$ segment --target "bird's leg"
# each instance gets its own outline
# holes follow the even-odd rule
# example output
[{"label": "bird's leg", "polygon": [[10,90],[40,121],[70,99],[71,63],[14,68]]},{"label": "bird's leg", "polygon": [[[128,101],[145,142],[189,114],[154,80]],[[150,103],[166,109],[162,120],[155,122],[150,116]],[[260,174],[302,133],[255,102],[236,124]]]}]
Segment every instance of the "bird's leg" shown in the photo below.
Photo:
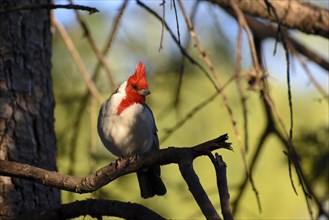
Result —
[{"label": "bird's leg", "polygon": [[131,163],[132,162],[136,161],[139,157],[139,154],[134,152],[134,153],[131,154],[127,160],[126,164],[127,168]]},{"label": "bird's leg", "polygon": [[126,158],[128,158],[124,155],[122,155],[118,157],[115,161],[115,167],[117,170],[120,166],[121,168],[121,161],[125,159]]}]

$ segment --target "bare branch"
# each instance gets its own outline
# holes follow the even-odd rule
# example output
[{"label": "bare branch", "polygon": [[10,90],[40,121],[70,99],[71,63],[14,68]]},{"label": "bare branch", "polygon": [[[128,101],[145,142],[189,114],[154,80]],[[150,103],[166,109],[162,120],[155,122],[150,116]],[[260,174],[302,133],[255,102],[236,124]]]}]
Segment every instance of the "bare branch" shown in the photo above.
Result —
[{"label": "bare branch", "polygon": [[[329,38],[329,11],[325,9],[306,3],[299,1],[285,1],[269,0],[269,1],[275,9],[281,24],[288,28],[297,29],[305,33],[310,34],[314,34]],[[264,0],[254,0],[250,1],[238,1],[237,3],[239,7],[243,12],[253,16],[255,16],[267,19],[273,22],[277,22],[277,18],[273,13],[269,14]],[[219,5],[225,7],[230,7],[230,0],[208,0],[211,2]]]},{"label": "bare branch", "polygon": [[[0,160],[0,175],[6,176],[17,177],[26,179],[49,186],[54,187],[73,192],[82,193],[92,192],[109,183],[119,177],[156,164],[164,165],[172,163],[178,163],[183,176],[191,190],[192,184],[194,189],[190,191],[196,199],[203,213],[207,216],[217,217],[214,213],[215,209],[211,209],[212,205],[210,201],[205,203],[206,200],[204,196],[199,198],[200,194],[199,193],[204,191],[200,183],[198,184],[194,182],[197,177],[191,167],[185,167],[189,164],[185,163],[188,159],[190,165],[194,158],[207,154],[204,152],[207,152],[222,148],[232,150],[231,144],[227,142],[228,136],[225,134],[214,139],[197,145],[193,147],[183,147],[179,148],[175,147],[154,151],[139,155],[134,155],[128,158],[120,158],[93,173],[81,178],[58,173],[25,164],[4,160]],[[201,204],[199,199],[202,199]],[[204,193],[206,197],[208,196]]]},{"label": "bare branch", "polygon": [[[216,84],[215,85],[217,92],[221,93],[223,102],[229,114],[234,131],[240,147],[240,150],[244,151],[244,147],[241,141],[241,137],[237,127],[237,122],[233,114],[233,110],[229,104],[228,101],[226,94],[224,93],[222,84],[219,75],[213,65],[208,55],[200,43],[198,38],[194,30],[194,28],[191,21],[187,15],[185,9],[181,0],[178,0],[179,5],[185,20],[185,21],[195,45],[199,52],[201,56],[202,57],[209,68],[211,72]],[[247,173],[248,167],[245,159],[244,154],[242,154],[244,161],[245,169]]]},{"label": "bare branch", "polygon": [[115,20],[114,21],[113,26],[107,41],[106,45],[103,50],[103,55],[106,55],[108,52],[116,35],[119,25],[121,21],[122,16],[129,2],[129,0],[125,0],[121,7],[120,8],[119,13],[117,15]]},{"label": "bare branch", "polygon": [[322,88],[322,87],[313,76],[310,70],[307,65],[303,60],[299,54],[295,49],[293,46],[289,45],[291,49],[290,49],[297,59],[302,66],[310,80],[318,91],[319,91],[325,100],[329,101],[329,93],[328,95],[324,88]]},{"label": "bare branch", "polygon": [[293,46],[298,52],[306,57],[310,60],[317,64],[326,70],[327,70],[326,73],[329,74],[329,61],[317,54],[313,51],[308,48],[304,45],[299,42],[295,39],[293,37],[289,36],[288,39],[288,46]]},{"label": "bare branch", "polygon": [[66,204],[61,205],[60,207],[45,211],[36,210],[36,211],[22,215],[4,219],[8,220],[13,219],[17,220],[36,219],[45,219],[49,220],[66,219],[76,218],[76,217],[89,215],[94,218],[100,218],[103,216],[113,216],[126,219],[134,219],[138,220],[149,219],[153,219],[164,220],[164,218],[158,214],[142,205],[136,203],[124,202],[112,200],[102,200],[89,199],[82,201],[78,201]]},{"label": "bare branch", "polygon": [[0,13],[7,13],[20,10],[36,10],[45,9],[49,10],[54,9],[66,9],[83,10],[88,11],[90,15],[91,14],[98,12],[99,12],[97,8],[85,6],[73,4],[62,5],[58,4],[50,4],[48,5],[42,4],[38,5],[22,5],[17,7],[11,8],[2,8],[0,9]]},{"label": "bare branch", "polygon": [[[326,70],[329,70],[329,62],[325,59],[319,55],[317,54],[309,48],[299,42],[291,36],[290,36],[286,33],[287,42],[289,47],[294,46],[295,50],[323,68]],[[275,27],[271,24],[265,24],[250,16],[246,16],[246,18],[247,22],[253,33],[260,41],[264,40],[267,38],[276,38],[276,27]]]},{"label": "bare branch", "polygon": [[217,91],[214,93],[206,99],[201,102],[196,106],[188,113],[186,114],[184,118],[179,121],[173,126],[170,128],[166,130],[166,134],[160,138],[160,139],[162,143],[166,140],[178,129],[182,126],[192,117],[198,112],[205,107],[219,95],[219,94]]},{"label": "bare branch", "polygon": [[217,181],[217,185],[219,194],[221,207],[222,213],[224,220],[233,220],[233,218],[230,205],[230,195],[228,189],[226,170],[226,165],[222,158],[222,156],[215,153],[215,158],[211,152],[210,153],[209,151],[208,156],[211,160],[215,168]]},{"label": "bare branch", "polygon": [[[177,86],[176,93],[174,101],[174,107],[177,109],[180,102],[181,89],[183,84],[183,80],[185,65],[184,66],[185,61],[185,57],[183,56],[182,55],[179,75]],[[176,5],[175,0],[173,0],[173,4],[175,12],[177,28],[178,40],[179,45],[181,44],[179,27],[179,23],[178,21]],[[193,22],[194,19],[196,14],[199,3],[199,1],[196,1],[193,6],[191,12],[191,21]],[[187,38],[183,47],[187,50],[187,48],[190,42],[190,38],[191,39],[189,34],[186,34],[186,38]]]},{"label": "bare branch", "polygon": [[164,22],[164,24],[169,33],[181,52],[191,63],[195,65],[202,71],[212,84],[217,91],[218,89],[216,84],[210,75],[205,68],[190,55],[180,44],[178,40],[174,34],[172,30],[171,30],[166,22],[162,20],[161,16],[160,16],[154,11],[142,2],[139,0],[137,0],[137,4],[144,8],[146,10],[151,14],[153,15],[162,22]]},{"label": "bare branch", "polygon": [[209,199],[200,182],[198,177],[195,172],[192,164],[193,160],[192,156],[188,158],[184,158],[180,164],[179,162],[179,168],[182,175],[187,184],[190,191],[194,197],[204,215],[207,219],[220,219],[220,218],[214,207]]},{"label": "bare branch", "polygon": [[148,167],[157,164],[163,165],[173,163],[179,163],[181,159],[182,159],[189,155],[195,158],[204,154],[203,152],[206,150],[210,151],[222,148],[231,149],[230,143],[227,143],[228,135],[223,135],[217,138],[192,147],[186,148],[182,147],[182,148],[171,147],[157,151],[150,152],[144,155],[134,156],[127,158],[120,158],[93,173],[81,178],[71,176],[50,171],[24,164],[4,160],[0,160],[0,174],[6,176],[18,177],[28,179],[50,186],[73,192],[84,193],[92,192],[121,176],[134,172],[142,168]]},{"label": "bare branch", "polygon": [[[80,24],[89,43],[91,47],[95,53],[101,66],[103,67],[108,76],[112,90],[114,90],[116,86],[114,79],[113,74],[108,65],[103,54],[100,50],[97,45],[94,37],[90,31],[88,26],[81,15],[80,15],[79,11],[75,10],[76,17]],[[69,1],[72,3],[72,0]]]},{"label": "bare branch", "polygon": [[102,102],[103,98],[100,94],[94,83],[90,78],[88,71],[83,62],[72,40],[65,29],[59,21],[53,18],[52,22],[53,24],[59,32],[63,39],[74,60],[76,63],[80,73],[85,81],[88,88],[93,95],[98,101],[98,102]]},{"label": "bare branch", "polygon": [[164,30],[165,14],[165,2],[166,4],[165,0],[162,0],[162,3],[160,3],[160,6],[162,6],[162,25],[161,32],[160,43],[158,52],[159,51],[160,53],[161,49],[163,49],[163,44]]}]

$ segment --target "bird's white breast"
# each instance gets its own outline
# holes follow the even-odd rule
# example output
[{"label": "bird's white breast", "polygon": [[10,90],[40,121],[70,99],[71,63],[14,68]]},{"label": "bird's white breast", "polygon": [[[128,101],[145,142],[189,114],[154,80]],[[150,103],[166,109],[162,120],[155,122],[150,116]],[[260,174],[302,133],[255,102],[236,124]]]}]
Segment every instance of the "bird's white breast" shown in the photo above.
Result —
[{"label": "bird's white breast", "polygon": [[137,103],[131,105],[123,111],[122,111],[120,115],[117,114],[117,107],[125,97],[125,92],[121,89],[126,87],[124,82],[119,88],[117,93],[113,94],[103,105],[99,113],[98,126],[98,131],[102,141],[106,148],[112,153],[117,156],[128,155],[135,153],[141,153],[150,150],[154,142],[154,135],[156,132],[156,128],[152,114],[148,108],[141,104]]}]

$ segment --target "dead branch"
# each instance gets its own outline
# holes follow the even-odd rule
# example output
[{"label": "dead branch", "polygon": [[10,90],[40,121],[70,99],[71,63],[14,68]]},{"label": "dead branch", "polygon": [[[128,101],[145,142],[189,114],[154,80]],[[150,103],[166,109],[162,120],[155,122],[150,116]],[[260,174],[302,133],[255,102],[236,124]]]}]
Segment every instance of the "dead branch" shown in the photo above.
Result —
[{"label": "dead branch", "polygon": [[[185,67],[185,58],[183,55],[181,58],[180,71],[179,71],[176,93],[174,101],[174,106],[177,110],[180,102],[181,90],[183,84],[183,80]],[[177,31],[178,39],[178,44],[181,45],[180,32],[178,18],[177,14],[177,10],[175,0],[172,0],[175,12],[176,22]],[[191,12],[191,19],[192,23],[194,22],[194,18],[195,18],[199,3],[199,1],[196,1],[193,6]],[[190,40],[191,40],[190,36],[187,32],[186,36],[186,40],[184,42],[183,48],[187,49],[190,44]]]},{"label": "dead branch", "polygon": [[198,112],[205,107],[215,99],[219,94],[217,91],[210,96],[201,102],[186,114],[184,118],[179,121],[174,125],[170,128],[166,130],[166,134],[164,135],[160,138],[162,144],[165,140],[166,140],[178,129],[182,126]]},{"label": "dead branch", "polygon": [[238,141],[240,151],[243,159],[245,170],[248,174],[248,167],[245,156],[245,146],[243,145],[239,131],[238,132],[237,122],[234,116],[232,107],[230,105],[227,97],[223,90],[223,87],[219,75],[213,65],[213,64],[204,48],[202,46],[197,36],[191,21],[187,15],[186,11],[183,4],[180,0],[178,0],[179,5],[187,26],[190,33],[190,35],[193,40],[195,45],[199,52],[201,56],[204,60],[211,72],[213,77],[215,80],[215,87],[218,92],[221,93],[222,97],[223,103],[227,110],[233,127],[234,132]]},{"label": "dead branch", "polygon": [[[113,90],[117,87],[116,86],[114,79],[113,74],[108,65],[103,54],[100,50],[96,43],[96,41],[87,24],[83,18],[78,10],[75,10],[75,14],[78,21],[84,32],[84,34],[88,41],[91,47],[95,53],[99,63],[104,69],[108,76],[112,90]],[[72,3],[72,0],[69,1]]]},{"label": "dead branch", "polygon": [[320,94],[321,92],[322,97],[329,102],[329,95],[316,79],[313,76],[310,69],[309,70],[308,66],[301,57],[299,53],[297,52],[293,46],[290,46],[290,49],[292,53],[297,59],[302,66],[306,74],[309,78],[310,81],[319,92]]},{"label": "dead branch", "polygon": [[[287,35],[286,37],[287,39],[289,48],[292,47],[301,54],[303,55],[326,70],[328,70],[329,68],[329,62],[325,59],[313,51],[309,48],[299,42],[291,36]],[[276,39],[276,28],[271,24],[265,24],[250,16],[246,16],[246,19],[249,26],[251,28],[254,35],[261,40],[265,40],[267,38],[272,38]]]},{"label": "dead branch", "polygon": [[[157,18],[160,22],[163,22],[166,28],[174,41],[180,50],[183,55],[191,62],[189,63],[196,65],[205,75],[214,87],[217,91],[218,90],[216,83],[212,78],[206,69],[189,54],[182,46],[179,41],[176,37],[173,32],[170,28],[168,24],[164,21],[163,20],[156,12],[139,0],[137,0],[137,4],[146,10],[151,14]],[[220,90],[218,91],[219,93],[220,91]]]},{"label": "dead branch", "polygon": [[162,25],[161,32],[160,41],[159,50],[158,49],[159,53],[163,47],[164,31],[165,14],[165,2],[166,4],[165,0],[162,0],[162,3],[160,3],[160,6],[162,6]]},{"label": "dead branch", "polygon": [[187,157],[183,159],[182,159],[180,164],[179,162],[179,168],[182,175],[187,184],[189,189],[204,215],[207,219],[220,219],[220,218],[214,207],[209,199],[200,182],[198,177],[195,172],[192,165],[193,161],[193,157]]},{"label": "dead branch", "polygon": [[[183,176],[195,198],[200,197],[199,193],[204,191],[200,183],[194,181],[197,177],[193,175],[194,170],[190,167],[186,167],[186,160],[192,161],[197,157],[204,155],[208,152],[222,148],[232,150],[231,144],[227,142],[228,138],[228,134],[226,134],[214,139],[197,145],[193,147],[171,147],[157,151],[149,152],[145,154],[132,156],[128,158],[119,158],[108,165],[98,170],[93,173],[81,178],[67,175],[56,172],[43,169],[25,164],[4,160],[0,160],[0,175],[13,177],[17,177],[26,179],[49,186],[59,188],[63,190],[79,193],[86,193],[94,191],[109,183],[119,177],[156,164],[164,165],[172,163],[176,163],[180,165],[180,170],[184,172]],[[210,203],[198,202],[200,208],[207,218],[216,216],[211,208],[212,204]],[[203,196],[203,201],[207,201]]]},{"label": "dead branch", "polygon": [[[129,2],[129,0],[125,0],[119,10],[118,15],[117,13],[115,20],[114,18],[113,26],[105,46],[103,49],[103,55],[106,55],[111,47],[113,42],[114,38],[115,37],[124,12]],[[100,65],[99,63],[98,65]]]},{"label": "dead branch", "polygon": [[209,151],[208,156],[211,160],[215,168],[216,174],[217,184],[222,213],[224,220],[233,220],[233,218],[230,205],[230,196],[228,188],[226,170],[226,165],[222,158],[222,156],[215,153],[215,156],[210,152]]},{"label": "dead branch", "polygon": [[[275,9],[278,17],[281,22],[281,24],[288,28],[293,29],[297,29],[305,33],[319,35],[329,39],[329,11],[325,9],[306,3],[299,1],[285,1],[267,0]],[[268,12],[266,4],[264,0],[254,0],[250,1],[237,1],[238,6],[243,12],[248,14],[254,16],[266,19],[273,22],[277,22],[276,16],[272,13]],[[211,2],[223,7],[229,8],[231,0],[208,0]]]},{"label": "dead branch", "polygon": [[99,92],[93,81],[90,79],[88,71],[83,62],[80,55],[75,46],[72,40],[63,26],[58,20],[54,19],[52,21],[53,24],[59,32],[62,37],[76,64],[88,88],[93,95],[97,100],[97,101],[101,103],[104,99],[103,98]]},{"label": "dead branch", "polygon": [[126,219],[142,220],[143,219],[153,219],[164,220],[164,218],[158,214],[151,210],[139,204],[135,203],[116,201],[114,200],[89,199],[82,201],[78,201],[66,204],[64,204],[59,207],[44,211],[36,210],[30,213],[18,216],[5,218],[5,220],[18,220],[35,219],[33,220],[41,219],[39,220],[45,219],[49,220],[68,219],[89,215],[94,218],[100,219],[103,216],[113,216]]}]

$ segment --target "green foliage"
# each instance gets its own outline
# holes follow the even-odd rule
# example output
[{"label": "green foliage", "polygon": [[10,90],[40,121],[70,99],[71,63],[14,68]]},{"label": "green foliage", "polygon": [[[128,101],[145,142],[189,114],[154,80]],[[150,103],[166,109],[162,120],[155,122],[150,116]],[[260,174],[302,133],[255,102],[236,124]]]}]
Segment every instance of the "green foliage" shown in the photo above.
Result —
[{"label": "green foliage", "polygon": [[313,188],[319,192],[319,196],[323,203],[328,198],[329,190],[328,184],[329,180],[329,138],[328,140],[329,129],[328,125],[322,125],[312,131],[307,128],[302,128],[301,132],[297,138],[298,151],[302,161],[303,168],[307,171],[306,173],[307,177]]}]

